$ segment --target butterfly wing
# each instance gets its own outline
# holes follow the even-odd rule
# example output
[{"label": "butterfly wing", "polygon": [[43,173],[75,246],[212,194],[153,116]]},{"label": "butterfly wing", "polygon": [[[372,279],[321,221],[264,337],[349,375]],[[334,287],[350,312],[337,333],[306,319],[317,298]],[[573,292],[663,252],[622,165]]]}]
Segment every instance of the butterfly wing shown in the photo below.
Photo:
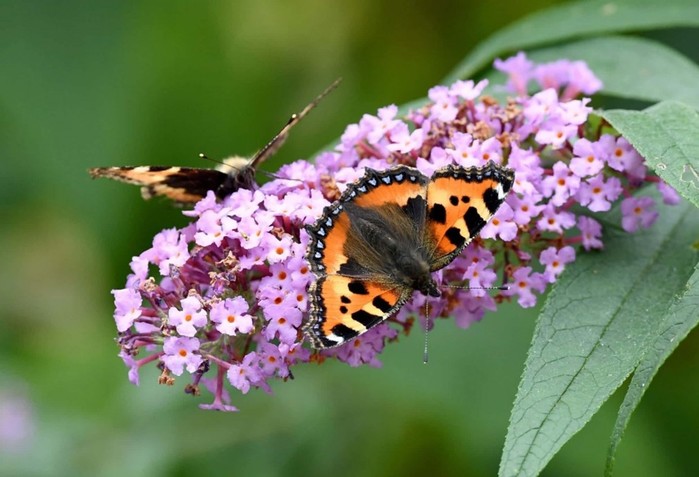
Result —
[{"label": "butterfly wing", "polygon": [[412,289],[398,287],[367,278],[358,278],[339,275],[321,276],[313,283],[309,291],[311,312],[310,317],[303,330],[313,346],[319,349],[338,346],[370,329],[398,311],[412,294]]},{"label": "butterfly wing", "polygon": [[433,271],[444,267],[456,258],[492,217],[503,202],[514,181],[514,172],[492,163],[481,168],[464,168],[452,165],[440,169],[434,173],[427,188],[427,221],[425,229],[425,244],[433,250],[431,267]]},{"label": "butterfly wing", "polygon": [[320,219],[307,229],[311,238],[307,256],[313,271],[318,277],[309,292],[311,308],[310,316],[303,330],[315,348],[325,348],[337,346],[369,329],[395,313],[412,294],[413,288],[396,281],[386,255],[391,252],[385,247],[419,247],[425,218],[426,203],[424,198],[427,178],[414,169],[404,166],[381,172],[368,170],[364,177],[349,187],[338,201],[326,208]]},{"label": "butterfly wing", "polygon": [[254,171],[263,162],[275,154],[284,143],[288,137],[290,130],[299,122],[313,109],[314,109],[323,98],[337,87],[341,81],[339,77],[300,112],[292,115],[286,125],[261,149],[250,159],[248,167]]},{"label": "butterfly wing", "polygon": [[131,184],[141,186],[142,196],[146,199],[156,196],[162,196],[182,204],[187,204],[196,202],[203,198],[209,190],[217,191],[228,179],[229,175],[216,169],[148,166],[139,166],[135,167],[109,167],[88,169],[92,177],[104,177]]}]

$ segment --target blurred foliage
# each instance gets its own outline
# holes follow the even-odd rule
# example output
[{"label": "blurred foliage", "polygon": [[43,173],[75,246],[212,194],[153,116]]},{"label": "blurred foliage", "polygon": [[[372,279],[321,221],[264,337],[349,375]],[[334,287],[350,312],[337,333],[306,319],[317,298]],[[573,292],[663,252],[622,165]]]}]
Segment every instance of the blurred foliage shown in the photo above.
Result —
[{"label": "blurred foliage", "polygon": [[[340,136],[345,125],[381,106],[422,97],[483,38],[515,19],[556,2],[539,0],[516,4],[502,0],[487,2],[324,1],[149,1],[143,2],[6,0],[0,4],[0,216],[3,222],[0,237],[0,391],[18,393],[32,405],[30,436],[22,449],[0,449],[0,476],[173,476],[242,473],[249,475],[439,475],[488,476],[496,473],[511,405],[537,313],[508,305],[467,331],[454,332],[453,322],[441,322],[430,336],[430,365],[421,364],[422,335],[414,334],[387,348],[382,369],[353,369],[339,363],[295,368],[295,380],[275,385],[273,397],[257,391],[233,399],[242,412],[229,415],[200,411],[178,381],[174,389],[157,386],[154,366],[144,372],[138,389],[129,384],[115,344],[110,289],[123,286],[130,258],[147,247],[157,230],[187,223],[180,211],[161,201],[143,202],[135,188],[106,181],[91,182],[85,169],[105,165],[197,165],[196,153],[204,151],[211,157],[252,153],[269,139],[287,119],[339,75],[345,82],[296,128],[286,146],[264,169],[272,171],[281,163],[308,156]],[[617,476],[690,475],[696,470],[694,433],[699,426],[698,381],[686,379],[699,363],[699,341],[695,332],[669,360],[632,421],[618,455]],[[622,395],[618,393],[551,463],[544,475],[588,476],[601,474],[609,436]],[[669,42],[682,42],[682,34],[655,33]]]}]

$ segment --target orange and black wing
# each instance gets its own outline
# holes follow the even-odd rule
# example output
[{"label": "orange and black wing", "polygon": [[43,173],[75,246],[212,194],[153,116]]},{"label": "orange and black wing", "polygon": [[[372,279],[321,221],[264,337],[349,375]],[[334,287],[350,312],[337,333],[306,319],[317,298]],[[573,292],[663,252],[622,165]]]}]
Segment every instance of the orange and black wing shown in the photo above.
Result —
[{"label": "orange and black wing", "polygon": [[452,165],[442,168],[434,173],[427,188],[427,219],[424,238],[426,246],[432,249],[431,271],[443,268],[458,256],[466,245],[475,237],[492,217],[505,199],[513,184],[514,174],[512,170],[491,163],[481,168],[465,168]]},{"label": "orange and black wing", "polygon": [[404,288],[370,280],[339,275],[321,276],[313,283],[309,291],[310,301],[310,317],[302,329],[313,346],[319,349],[339,346],[348,340],[358,336],[397,312],[412,294],[412,289]]},{"label": "orange and black wing", "polygon": [[[353,219],[360,215],[370,221],[381,221],[381,231],[399,235],[406,241],[405,246],[418,245],[421,241],[426,209],[425,195],[428,179],[416,169],[405,166],[400,166],[384,171],[368,169],[362,178],[348,187],[339,200],[324,209],[320,219],[307,229],[311,238],[308,249],[307,258],[315,275],[341,274],[349,276],[364,276],[382,271],[381,264],[385,258],[379,251],[373,250],[372,243],[367,243],[366,237],[357,231],[358,221]],[[415,237],[403,237],[411,234]]]},{"label": "orange and black wing", "polygon": [[396,282],[392,262],[386,256],[392,252],[383,249],[391,241],[398,247],[412,248],[421,246],[426,209],[425,195],[427,178],[415,169],[402,166],[381,172],[368,169],[365,176],[347,189],[340,199],[325,209],[320,219],[307,229],[311,238],[308,249],[307,258],[317,279],[310,289],[311,312],[304,331],[315,348],[324,348],[336,346],[366,331],[395,313],[412,294],[413,289],[405,284]]},{"label": "orange and black wing", "polygon": [[145,166],[138,166],[134,167],[109,167],[88,169],[92,177],[104,177],[131,184],[141,186],[142,196],[146,199],[156,196],[162,196],[182,204],[194,203],[205,197],[209,190],[218,191],[229,179],[229,175],[215,169],[175,167]]}]

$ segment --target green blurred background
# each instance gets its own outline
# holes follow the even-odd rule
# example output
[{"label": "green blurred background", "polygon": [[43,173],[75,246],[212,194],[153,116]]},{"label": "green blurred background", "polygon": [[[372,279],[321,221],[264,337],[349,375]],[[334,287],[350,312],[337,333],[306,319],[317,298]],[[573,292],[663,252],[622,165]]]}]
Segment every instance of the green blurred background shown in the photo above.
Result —
[{"label": "green blurred background", "polygon": [[[383,352],[383,368],[351,368],[340,363],[296,367],[295,380],[275,385],[273,397],[258,391],[232,397],[241,413],[223,414],[198,410],[198,400],[182,393],[183,379],[173,388],[158,387],[153,365],[143,371],[140,388],[131,385],[117,353],[110,289],[123,287],[130,258],[149,246],[154,232],[187,222],[180,212],[162,201],[142,202],[136,188],[107,181],[90,181],[86,168],[109,165],[198,165],[198,151],[214,157],[255,152],[290,117],[339,75],[345,82],[297,127],[284,149],[263,168],[273,171],[280,163],[311,155],[340,136],[345,126],[381,106],[420,98],[481,40],[518,17],[556,2],[534,0],[516,5],[506,0],[421,2],[361,0],[334,3],[320,0],[215,2],[159,1],[5,1],[0,2],[0,313],[0,475],[36,476],[335,475],[494,475],[536,314],[507,305],[467,331],[457,329],[451,321],[440,322],[431,337],[430,365],[422,365],[422,336],[417,332]],[[617,469],[620,476],[694,475],[699,418],[697,370],[699,342],[695,332],[664,367],[633,420],[620,450]],[[601,476],[609,434],[622,396],[618,392],[593,420],[552,462],[544,476]],[[1,426],[18,420],[27,437],[13,440]]]}]

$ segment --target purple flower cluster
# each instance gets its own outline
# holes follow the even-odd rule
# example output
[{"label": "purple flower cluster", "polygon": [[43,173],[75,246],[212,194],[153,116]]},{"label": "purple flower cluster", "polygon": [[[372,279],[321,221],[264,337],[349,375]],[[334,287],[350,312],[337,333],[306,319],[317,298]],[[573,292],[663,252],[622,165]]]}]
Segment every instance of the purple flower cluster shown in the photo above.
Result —
[{"label": "purple flower cluster", "polygon": [[[602,85],[584,63],[563,60],[536,66],[521,54],[494,64],[509,75],[508,88],[517,96],[504,104],[482,94],[487,82],[462,81],[429,89],[430,104],[399,118],[397,106],[388,106],[347,127],[336,149],[317,156],[313,162],[299,161],[282,167],[274,180],[254,190],[240,189],[219,202],[212,192],[185,214],[192,218],[191,224],[180,230],[164,230],[154,238],[152,247],[133,259],[126,288],[113,291],[122,358],[129,367],[129,379],[138,385],[140,366],[156,360],[162,369],[160,383],[173,384],[173,376],[192,375],[185,391],[197,395],[202,384],[214,394],[214,402],[201,408],[234,411],[225,383],[245,394],[253,387],[269,391],[270,378],[289,379],[293,364],[335,358],[354,366],[362,364],[379,365],[378,356],[388,342],[396,340],[401,330],[407,332],[424,308],[426,298],[418,293],[397,315],[340,348],[312,353],[299,330],[308,310],[308,286],[314,278],[305,257],[308,237],[303,227],[316,221],[327,206],[364,173],[364,168],[385,169],[398,164],[411,165],[427,175],[448,164],[482,166],[493,160],[516,171],[513,192],[474,242],[447,267],[434,274],[444,291],[441,298],[430,301],[431,317],[455,317],[457,326],[467,327],[503,300],[516,299],[521,306],[529,308],[575,257],[577,244],[586,250],[603,248],[601,224],[583,212],[605,212],[621,200],[622,227],[630,233],[651,225],[657,216],[652,197],[631,195],[642,185],[654,181],[667,203],[677,203],[678,195],[656,177],[649,176],[641,157],[626,140],[602,123],[591,124],[589,98],[576,99],[580,93],[594,94]],[[510,286],[493,296],[483,289],[504,284]],[[536,93],[527,91],[535,83]]]}]

